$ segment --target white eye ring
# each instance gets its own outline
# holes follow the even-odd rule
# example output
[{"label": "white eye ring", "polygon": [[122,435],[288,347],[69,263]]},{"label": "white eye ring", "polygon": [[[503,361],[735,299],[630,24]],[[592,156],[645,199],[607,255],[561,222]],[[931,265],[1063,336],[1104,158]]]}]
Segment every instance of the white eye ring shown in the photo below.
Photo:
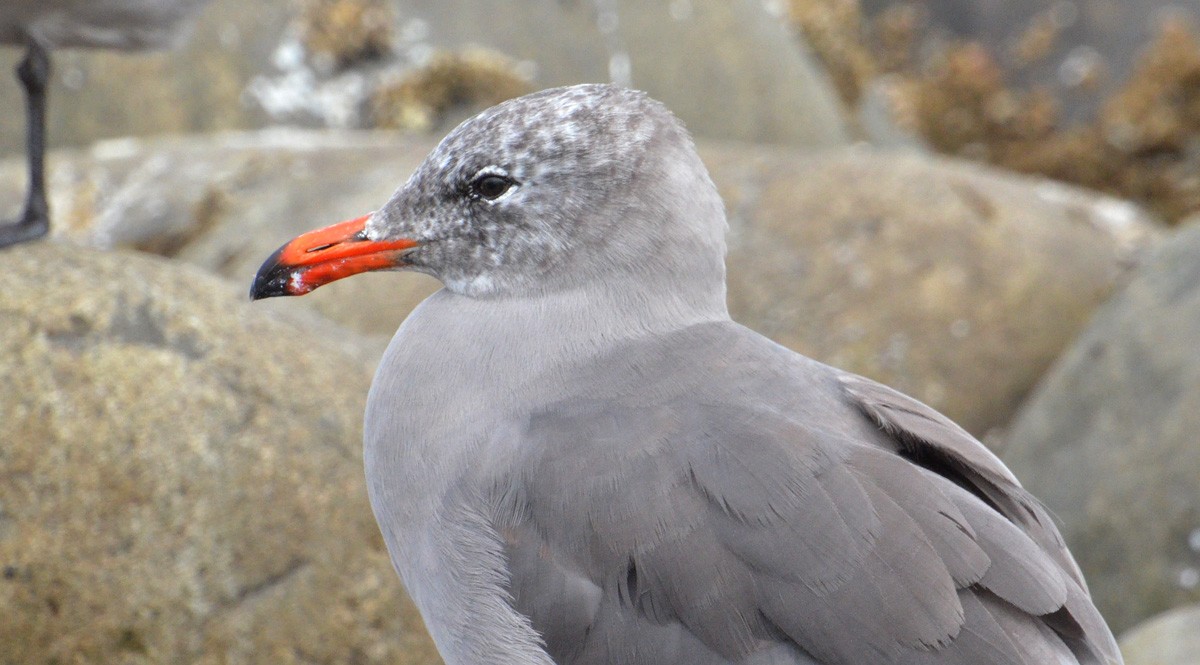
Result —
[{"label": "white eye ring", "polygon": [[468,186],[470,196],[475,200],[493,204],[503,200],[510,196],[519,188],[519,184],[502,167],[491,165],[481,169],[472,177]]}]

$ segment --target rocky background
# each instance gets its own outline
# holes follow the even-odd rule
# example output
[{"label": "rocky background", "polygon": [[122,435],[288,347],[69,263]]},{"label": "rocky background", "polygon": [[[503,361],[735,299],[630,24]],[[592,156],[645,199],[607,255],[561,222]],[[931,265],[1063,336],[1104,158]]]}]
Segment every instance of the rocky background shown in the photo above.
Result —
[{"label": "rocky background", "polygon": [[[181,49],[156,54],[56,53],[50,108],[52,239],[0,253],[0,587],[0,663],[436,663],[437,657],[389,565],[366,501],[360,460],[361,415],[374,361],[408,309],[438,286],[418,275],[366,275],[298,299],[249,304],[243,295],[260,260],[294,234],[377,208],[453,123],[492,103],[550,85],[611,80],[647,89],[688,122],[726,202],[731,224],[730,305],[736,318],[792,348],[894,385],[943,410],[994,447],[1055,513],[1132,665],[1197,663],[1200,629],[1200,102],[1200,6],[1159,0],[978,0],[517,0],[215,0]],[[21,97],[15,79],[0,79],[0,215],[17,214],[24,186]],[[8,48],[0,56],[6,70],[20,55]]]}]

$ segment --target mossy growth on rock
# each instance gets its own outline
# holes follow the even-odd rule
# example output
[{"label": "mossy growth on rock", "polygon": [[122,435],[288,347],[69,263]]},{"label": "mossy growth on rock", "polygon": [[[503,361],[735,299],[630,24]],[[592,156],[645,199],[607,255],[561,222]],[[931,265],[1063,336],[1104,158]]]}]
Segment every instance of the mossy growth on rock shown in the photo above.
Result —
[{"label": "mossy growth on rock", "polygon": [[485,49],[469,49],[458,52],[441,52],[434,54],[425,66],[407,72],[392,83],[384,83],[376,89],[370,101],[371,122],[375,127],[427,131],[435,129],[455,111],[472,112],[533,91],[530,78],[521,73],[518,62],[500,53]]},{"label": "mossy growth on rock", "polygon": [[[1023,87],[1013,83],[1016,69],[1037,64],[1061,44],[1061,26],[1049,12],[1033,16],[1007,53],[999,54],[981,42],[930,34],[921,5],[901,1],[872,17],[865,16],[859,0],[790,0],[788,19],[805,37],[831,73],[844,100],[852,107],[858,106],[864,90],[882,75],[891,75],[888,99],[893,120],[937,151],[1082,185],[1142,203],[1173,224],[1200,210],[1200,178],[1195,177],[1200,157],[1200,42],[1196,26],[1177,13],[1164,16],[1129,77],[1107,97],[1094,117],[1069,125],[1063,118],[1061,92],[1038,86]],[[1076,90],[1093,90],[1109,75],[1100,56],[1072,63],[1071,82]]]},{"label": "mossy growth on rock", "polygon": [[395,16],[389,4],[379,0],[307,0],[300,20],[301,41],[314,66],[327,72],[340,71],[366,61],[379,60],[392,52]]},{"label": "mossy growth on rock", "polygon": [[1096,118],[1078,126],[1062,127],[1057,100],[1046,90],[1017,91],[1010,88],[994,58],[976,44],[959,44],[949,51],[941,66],[912,86],[918,100],[921,133],[939,150],[992,162],[1018,171],[1042,174],[1142,202],[1168,221],[1176,222],[1200,209],[1200,181],[1195,177],[1197,154],[1194,145],[1200,137],[1200,42],[1191,27],[1177,19],[1164,21],[1155,40],[1137,64],[1134,74],[1105,104]]},{"label": "mossy growth on rock", "polygon": [[862,32],[863,14],[858,0],[791,0],[786,7],[789,22],[804,34],[810,46],[826,66],[841,98],[849,104],[855,104],[862,94],[863,86],[880,71],[875,57]]}]

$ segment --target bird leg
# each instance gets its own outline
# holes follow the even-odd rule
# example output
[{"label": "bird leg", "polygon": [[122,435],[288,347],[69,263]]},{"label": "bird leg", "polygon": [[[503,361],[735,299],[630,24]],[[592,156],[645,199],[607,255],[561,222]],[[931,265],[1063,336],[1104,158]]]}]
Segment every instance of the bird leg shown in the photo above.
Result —
[{"label": "bird leg", "polygon": [[21,218],[12,223],[0,227],[0,248],[36,239],[45,235],[49,229],[49,207],[47,202],[44,173],[46,88],[50,72],[49,52],[35,41],[31,41],[25,57],[17,68],[16,73],[25,91],[27,123],[27,152],[29,171],[29,184],[24,211]]}]

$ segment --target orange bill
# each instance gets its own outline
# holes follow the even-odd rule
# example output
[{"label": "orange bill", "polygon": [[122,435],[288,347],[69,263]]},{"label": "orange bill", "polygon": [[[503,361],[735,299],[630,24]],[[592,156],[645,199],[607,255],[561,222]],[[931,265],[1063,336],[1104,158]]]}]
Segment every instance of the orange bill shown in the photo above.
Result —
[{"label": "orange bill", "polygon": [[274,252],[259,269],[250,292],[251,299],[256,300],[270,297],[303,295],[327,283],[363,272],[401,267],[405,265],[403,257],[420,243],[407,239],[372,241],[367,238],[364,231],[368,215],[300,235]]}]

